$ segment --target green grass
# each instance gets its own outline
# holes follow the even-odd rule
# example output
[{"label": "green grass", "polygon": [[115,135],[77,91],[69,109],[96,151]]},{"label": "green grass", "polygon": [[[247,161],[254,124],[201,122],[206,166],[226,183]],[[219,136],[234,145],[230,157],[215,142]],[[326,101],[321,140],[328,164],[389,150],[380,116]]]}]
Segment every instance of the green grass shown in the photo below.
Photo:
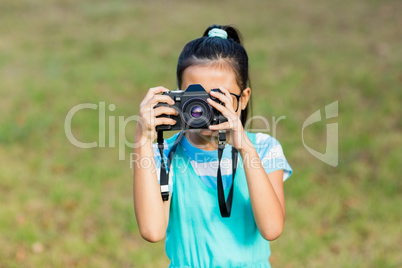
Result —
[{"label": "green grass", "polygon": [[[175,71],[177,58],[185,43],[200,36],[206,27],[214,23],[235,24],[242,30],[250,59],[253,90],[253,113],[268,118],[286,116],[277,126],[276,134],[295,173],[285,184],[287,216],[284,234],[272,244],[271,264],[275,267],[398,267],[402,266],[401,191],[402,128],[401,124],[402,76],[402,4],[398,1],[320,1],[312,0],[271,2],[261,1],[208,1],[190,2],[180,1],[137,3],[133,1],[19,1],[3,0],[0,6],[0,267],[166,267],[170,261],[164,255],[164,243],[150,244],[141,239],[135,219],[132,202],[132,172],[129,159],[130,148],[126,148],[125,160],[119,160],[118,140],[115,148],[78,149],[68,142],[64,132],[64,119],[70,109],[79,103],[116,104],[116,111],[106,110],[106,117],[128,116],[138,114],[138,105],[149,87],[163,85],[171,89],[176,88]],[[302,124],[310,114],[335,100],[339,100],[339,118],[327,121],[339,123],[339,166],[334,168],[319,161],[308,153],[301,141]],[[80,140],[90,142],[98,140],[98,110],[87,110],[77,113],[73,121],[73,133]],[[306,142],[316,150],[325,151],[325,125],[323,121],[305,129]],[[136,124],[132,122],[127,125],[126,138],[132,142]]]}]

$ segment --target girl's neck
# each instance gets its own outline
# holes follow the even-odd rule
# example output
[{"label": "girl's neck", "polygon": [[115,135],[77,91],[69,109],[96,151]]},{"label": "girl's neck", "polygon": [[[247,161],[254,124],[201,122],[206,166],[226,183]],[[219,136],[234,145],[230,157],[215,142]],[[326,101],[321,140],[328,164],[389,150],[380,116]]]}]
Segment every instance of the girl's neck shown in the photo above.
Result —
[{"label": "girl's neck", "polygon": [[203,135],[198,131],[197,131],[190,130],[185,133],[186,139],[194,146],[200,149],[208,151],[212,151],[217,149],[217,139],[213,136],[209,136]]}]

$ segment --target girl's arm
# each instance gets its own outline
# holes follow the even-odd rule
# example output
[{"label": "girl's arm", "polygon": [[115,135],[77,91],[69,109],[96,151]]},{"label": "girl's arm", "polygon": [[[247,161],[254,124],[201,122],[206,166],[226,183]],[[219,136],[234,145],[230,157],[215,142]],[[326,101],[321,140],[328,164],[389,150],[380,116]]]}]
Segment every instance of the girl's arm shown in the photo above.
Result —
[{"label": "girl's arm", "polygon": [[152,143],[156,136],[155,126],[163,124],[168,124],[172,125],[176,123],[173,119],[167,118],[156,118],[156,116],[163,114],[178,114],[173,108],[163,107],[153,108],[158,102],[165,102],[172,105],[173,101],[170,97],[162,95],[155,95],[168,90],[162,87],[151,88],[148,92],[140,106],[139,117],[139,121],[137,125],[135,137],[134,155],[136,160],[134,164],[133,188],[134,204],[135,213],[141,236],[146,240],[152,242],[157,242],[164,239],[169,219],[169,214],[170,200],[164,203],[161,197],[160,185],[157,178]]},{"label": "girl's arm", "polygon": [[246,140],[243,147],[239,151],[244,163],[244,168],[247,180],[251,204],[257,226],[262,236],[266,239],[271,241],[274,240],[280,236],[283,230],[285,218],[284,192],[283,189],[283,170],[279,170],[266,174],[256,150],[252,144]]},{"label": "girl's arm", "polygon": [[228,133],[228,142],[239,151],[244,163],[244,168],[247,180],[251,205],[257,226],[262,236],[268,240],[273,240],[279,237],[283,230],[285,217],[285,212],[283,186],[283,169],[266,174],[256,150],[254,146],[248,138],[244,130],[239,117],[233,109],[232,99],[228,90],[221,87],[222,94],[215,92],[210,93],[212,96],[217,98],[224,103],[224,106],[208,98],[209,104],[221,112],[229,121],[216,125],[210,125],[210,130],[230,130]]}]

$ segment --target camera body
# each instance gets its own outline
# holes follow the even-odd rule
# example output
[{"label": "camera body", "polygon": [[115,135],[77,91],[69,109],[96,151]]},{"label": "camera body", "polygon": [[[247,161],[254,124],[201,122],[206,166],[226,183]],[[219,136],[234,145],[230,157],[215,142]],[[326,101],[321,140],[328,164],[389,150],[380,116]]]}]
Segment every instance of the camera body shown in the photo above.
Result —
[{"label": "camera body", "polygon": [[[224,104],[218,99],[210,96],[200,84],[191,84],[185,91],[181,90],[176,90],[163,93],[163,95],[168,95],[176,102],[172,106],[165,103],[160,103],[153,108],[156,108],[162,106],[166,106],[171,107],[178,111],[178,116],[165,115],[161,115],[157,117],[166,117],[174,119],[177,123],[174,125],[162,125],[156,126],[156,131],[168,131],[192,129],[208,129],[209,125],[216,125],[227,121],[227,119],[217,110],[210,105],[207,101],[208,97],[221,104]],[[210,90],[222,93],[219,89],[214,89]]]}]

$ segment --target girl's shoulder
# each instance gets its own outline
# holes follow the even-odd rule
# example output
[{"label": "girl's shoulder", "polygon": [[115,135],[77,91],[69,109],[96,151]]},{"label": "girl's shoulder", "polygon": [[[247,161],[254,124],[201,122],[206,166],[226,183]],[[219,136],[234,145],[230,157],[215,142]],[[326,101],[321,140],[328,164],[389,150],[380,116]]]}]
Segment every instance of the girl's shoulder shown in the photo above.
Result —
[{"label": "girl's shoulder", "polygon": [[254,146],[260,158],[266,173],[272,172],[276,170],[284,170],[283,178],[284,182],[292,173],[292,169],[287,161],[285,156],[281,145],[277,139],[267,134],[259,132],[260,133],[253,133],[245,131],[248,137]]},{"label": "girl's shoulder", "polygon": [[278,145],[280,145],[279,141],[275,138],[269,135],[269,134],[258,132],[251,132],[245,131],[248,137],[254,146],[263,147],[272,147]]}]

